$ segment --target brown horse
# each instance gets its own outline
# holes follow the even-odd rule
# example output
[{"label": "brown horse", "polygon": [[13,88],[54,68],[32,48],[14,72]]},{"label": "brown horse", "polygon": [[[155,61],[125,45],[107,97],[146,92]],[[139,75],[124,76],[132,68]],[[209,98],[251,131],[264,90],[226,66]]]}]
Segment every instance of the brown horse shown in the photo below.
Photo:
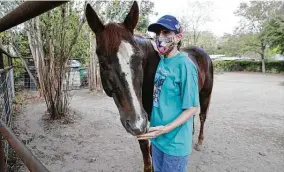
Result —
[{"label": "brown horse", "polygon": [[[123,23],[113,23],[103,24],[96,13],[88,3],[86,9],[86,17],[89,25],[96,35],[97,47],[96,52],[99,58],[101,79],[103,87],[107,95],[113,98],[119,111],[121,122],[127,132],[135,136],[147,132],[147,125],[152,110],[154,78],[155,74],[160,58],[159,54],[155,51],[149,39],[134,36],[133,33],[138,21],[139,11],[137,3],[135,1]],[[201,113],[199,114],[201,123],[199,137],[197,146],[201,146],[204,138],[203,130],[213,85],[213,68],[211,59],[203,50],[197,47],[193,47],[183,49],[195,63],[198,68],[199,74],[199,82]],[[150,152],[150,144],[148,140],[138,141],[143,155],[144,165],[144,171],[148,172],[152,171],[152,166]]]}]

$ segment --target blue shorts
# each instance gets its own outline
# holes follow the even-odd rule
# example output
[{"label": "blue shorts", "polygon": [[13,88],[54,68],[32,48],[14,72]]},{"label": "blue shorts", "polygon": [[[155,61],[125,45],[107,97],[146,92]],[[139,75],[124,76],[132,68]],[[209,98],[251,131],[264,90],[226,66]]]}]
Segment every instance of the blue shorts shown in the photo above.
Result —
[{"label": "blue shorts", "polygon": [[152,144],[152,158],[154,170],[154,172],[184,172],[188,171],[186,169],[188,162],[188,155],[186,156],[174,156],[166,154],[159,150],[156,146]]}]

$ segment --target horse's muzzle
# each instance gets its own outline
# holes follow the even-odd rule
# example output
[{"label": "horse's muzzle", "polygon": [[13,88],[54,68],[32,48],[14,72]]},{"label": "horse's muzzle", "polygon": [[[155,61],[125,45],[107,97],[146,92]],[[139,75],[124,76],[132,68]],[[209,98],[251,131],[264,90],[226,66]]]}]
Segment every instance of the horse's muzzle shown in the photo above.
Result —
[{"label": "horse's muzzle", "polygon": [[140,135],[146,133],[148,129],[147,128],[147,119],[143,119],[142,123],[141,124],[137,124],[136,120],[135,122],[133,122],[130,120],[121,121],[123,125],[126,130],[126,131],[135,136],[138,135]]}]

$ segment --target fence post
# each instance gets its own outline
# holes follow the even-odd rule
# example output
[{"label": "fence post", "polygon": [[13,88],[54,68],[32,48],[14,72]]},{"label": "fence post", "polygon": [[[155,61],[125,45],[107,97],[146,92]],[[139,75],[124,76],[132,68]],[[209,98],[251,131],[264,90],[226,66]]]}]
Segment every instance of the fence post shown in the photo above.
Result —
[{"label": "fence post", "polygon": [[[8,124],[12,110],[11,109],[12,105],[11,104],[12,101],[10,101],[9,93],[10,91],[8,87],[8,82],[7,84],[8,77],[6,76],[9,76],[10,72],[5,72],[7,71],[3,70],[0,74],[1,75],[0,78],[2,84],[2,88],[1,92],[3,92],[4,100],[4,114],[6,115],[5,122]],[[0,69],[4,69],[4,65],[3,54],[1,50],[0,52]],[[9,60],[8,62],[10,63]]]},{"label": "fence post", "polygon": [[[1,172],[3,172],[1,171],[5,172],[5,168],[6,164],[5,161],[5,157],[3,143],[2,135],[0,133],[0,168]],[[0,69],[4,69],[3,56],[2,52],[0,50]],[[0,73],[0,81],[2,84],[2,73]],[[1,94],[1,90],[0,91]],[[1,86],[0,88],[1,89]]]},{"label": "fence post", "polygon": [[8,63],[9,67],[11,67],[9,71],[9,83],[10,81],[9,85],[10,83],[11,98],[13,99],[15,95],[14,84],[14,71],[12,57],[9,57],[8,55]]},{"label": "fence post", "polygon": [[4,69],[4,64],[2,51],[0,49],[0,69]]}]

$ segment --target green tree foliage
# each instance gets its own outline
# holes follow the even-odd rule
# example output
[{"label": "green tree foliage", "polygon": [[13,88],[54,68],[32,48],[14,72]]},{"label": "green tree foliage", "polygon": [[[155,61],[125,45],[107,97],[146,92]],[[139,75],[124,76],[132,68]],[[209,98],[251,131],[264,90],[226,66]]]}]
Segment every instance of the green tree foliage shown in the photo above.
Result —
[{"label": "green tree foliage", "polygon": [[264,25],[269,20],[274,18],[280,14],[284,14],[284,2],[282,1],[251,1],[248,3],[240,3],[240,5],[238,9],[235,13],[237,15],[243,17],[243,21],[239,27],[240,30],[244,32],[253,32],[258,33],[263,31]]},{"label": "green tree foliage", "polygon": [[220,40],[218,44],[218,51],[217,49],[218,54],[223,54],[229,56],[237,56],[241,55],[255,53],[259,46],[257,43],[258,43],[258,38],[255,34],[251,33],[236,33],[234,34],[225,34]]},{"label": "green tree foliage", "polygon": [[223,54],[229,56],[235,56],[242,52],[241,51],[242,46],[240,42],[239,43],[239,38],[235,35],[229,34],[225,34],[220,40],[218,44],[217,50],[217,54]]},{"label": "green tree foliage", "polygon": [[283,13],[284,11],[284,2],[280,1],[251,1],[248,3],[241,3],[237,11],[236,12],[237,15],[243,17],[243,20],[241,24],[238,28],[236,33],[243,33],[248,34],[249,32],[249,35],[252,41],[248,41],[246,44],[248,50],[251,50],[260,55],[262,62],[262,72],[265,72],[265,54],[267,46],[267,42],[263,34],[265,23],[274,18],[278,15]]},{"label": "green tree foliage", "polygon": [[[258,40],[259,44],[258,44],[261,49],[261,43],[266,44],[265,40],[262,33],[267,22],[273,19],[277,16],[283,14],[284,14],[284,2],[280,1],[252,1],[248,3],[241,3],[237,11],[236,10],[236,15],[243,17],[243,19],[239,27],[237,28],[236,33],[253,33],[254,38]],[[251,45],[253,46],[253,49],[255,49],[255,43],[254,41]],[[249,46],[249,44],[246,45]]]},{"label": "green tree foliage", "polygon": [[273,19],[268,22],[264,29],[263,35],[267,41],[270,47],[274,53],[277,53],[284,54],[284,16],[280,16]]},{"label": "green tree foliage", "polygon": [[194,44],[193,44],[192,39],[193,32],[186,32],[182,40],[182,47],[189,47],[187,46],[195,45],[203,48],[206,52],[210,54],[213,54],[217,53],[217,38],[213,33],[206,31],[204,31],[199,33],[199,37],[196,43]]},{"label": "green tree foliage", "polygon": [[[22,26],[17,26],[10,29],[6,31],[0,33],[0,46],[6,51],[12,55],[15,55],[14,50],[15,47],[23,56],[29,56],[30,54],[29,47],[26,35],[25,36],[24,31],[22,28],[23,24]],[[0,1],[0,18],[1,18],[17,7],[18,5],[22,3],[22,1]],[[13,58],[14,74],[15,79],[19,78],[23,78],[23,75],[26,71],[22,61],[18,58],[14,59]],[[7,58],[4,58],[4,61],[7,61]]]},{"label": "green tree foliage", "polygon": [[203,31],[202,33],[201,31],[197,44],[198,45],[204,49],[205,49],[207,53],[212,54],[218,53],[217,52],[217,40],[216,36],[212,33],[207,31]]},{"label": "green tree foliage", "polygon": [[[96,10],[104,23],[107,23],[112,21],[117,22],[123,22],[123,21],[128,13],[131,6],[132,6],[133,2],[134,1],[123,1],[116,0],[112,1],[96,1],[94,5]],[[150,1],[145,0],[141,0],[139,6],[139,20],[137,25],[136,28],[137,31],[145,33],[149,24],[149,16],[154,13],[153,9],[154,7],[154,3]],[[96,8],[96,6],[98,7],[100,8]]]},{"label": "green tree foliage", "polygon": [[[54,51],[53,50],[54,55],[58,56],[58,58],[62,57],[69,58],[82,58],[81,55],[80,49],[85,48],[83,44],[89,44],[85,38],[82,38],[85,35],[81,34],[77,37],[81,37],[81,41],[79,45],[77,41],[75,45],[73,41],[75,35],[78,31],[78,24],[80,19],[80,15],[75,10],[73,7],[73,2],[68,2],[71,4],[65,4],[61,6],[67,5],[63,8],[57,8],[44,14],[40,16],[40,25],[42,38],[44,46],[44,52],[50,57],[50,44],[53,45]],[[74,44],[73,51],[69,52],[71,44]],[[69,54],[63,54],[65,53],[71,53]],[[85,42],[82,40],[86,40]]]},{"label": "green tree foliage", "polygon": [[149,16],[153,14],[154,14],[153,7],[154,9],[154,3],[150,1],[144,0],[142,0],[140,3],[139,7],[140,9],[139,21],[136,27],[136,30],[140,32],[146,33],[149,23],[150,25]]}]

